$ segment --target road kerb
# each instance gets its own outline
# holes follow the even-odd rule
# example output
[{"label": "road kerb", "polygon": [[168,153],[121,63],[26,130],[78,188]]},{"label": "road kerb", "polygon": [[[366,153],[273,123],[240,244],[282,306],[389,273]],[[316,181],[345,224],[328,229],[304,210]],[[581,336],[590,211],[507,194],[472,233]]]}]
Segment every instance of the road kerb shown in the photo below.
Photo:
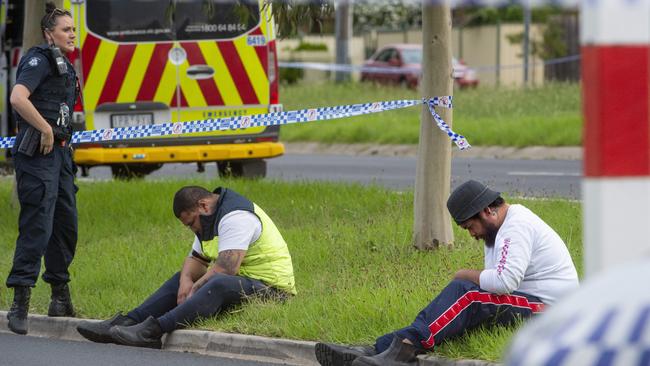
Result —
[{"label": "road kerb", "polygon": [[[315,342],[299,341],[210,331],[194,330],[177,330],[165,337],[163,344],[163,350],[182,352],[187,352],[224,357],[242,358],[273,363],[292,365],[318,365],[313,352]],[[55,318],[42,315],[29,314],[29,331],[28,335],[33,336],[78,341],[88,341],[77,332],[76,327],[83,321],[99,321],[87,319],[60,317]],[[0,332],[9,333],[6,316],[6,311],[0,311]]]},{"label": "road kerb", "polygon": [[[295,340],[201,330],[177,330],[165,337],[163,344],[163,350],[179,352],[189,352],[206,355],[244,359],[289,365],[318,365],[314,352],[315,342]],[[76,327],[83,321],[100,321],[89,319],[58,317],[51,317],[35,314],[29,314],[29,331],[28,335],[32,336],[77,341],[88,341],[77,332]],[[451,360],[430,354],[418,356],[418,365],[423,366],[497,366],[498,364],[477,360]],[[6,311],[0,311],[0,333],[10,333],[7,326]]]}]

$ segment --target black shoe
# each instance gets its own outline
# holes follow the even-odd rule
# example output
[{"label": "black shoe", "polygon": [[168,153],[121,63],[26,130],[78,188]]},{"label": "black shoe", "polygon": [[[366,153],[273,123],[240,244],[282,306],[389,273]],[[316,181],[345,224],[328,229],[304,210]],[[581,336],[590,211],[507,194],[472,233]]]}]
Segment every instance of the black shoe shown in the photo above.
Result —
[{"label": "black shoe", "polygon": [[163,333],[159,323],[156,319],[151,316],[149,316],[145,321],[139,324],[131,326],[115,326],[110,329],[110,334],[115,342],[119,344],[131,346],[153,348],[158,349],[162,349],[162,342],[161,340]]},{"label": "black shoe", "polygon": [[318,361],[322,366],[349,366],[357,358],[363,356],[372,356],[376,354],[374,347],[366,346],[346,346],[324,343],[317,343],[315,347],[315,354]]},{"label": "black shoe", "polygon": [[394,337],[390,347],[383,352],[374,356],[366,356],[360,357],[353,361],[352,366],[398,366],[415,365],[417,361],[417,355],[424,352],[411,344],[403,342],[403,340],[398,337]]},{"label": "black shoe", "polygon": [[73,317],[76,315],[72,304],[69,288],[66,282],[62,284],[52,285],[52,289],[51,300],[48,311],[48,316],[53,317]]},{"label": "black shoe", "polygon": [[115,343],[110,333],[110,328],[117,325],[122,326],[129,326],[137,324],[137,322],[131,318],[125,316],[118,312],[117,314],[110,319],[102,321],[84,321],[79,324],[76,329],[83,337],[93,342],[102,343]]},{"label": "black shoe", "polygon": [[14,286],[14,297],[12,305],[9,312],[7,313],[8,325],[9,328],[12,332],[23,335],[28,333],[28,322],[27,318],[31,293],[31,287],[25,286]]}]

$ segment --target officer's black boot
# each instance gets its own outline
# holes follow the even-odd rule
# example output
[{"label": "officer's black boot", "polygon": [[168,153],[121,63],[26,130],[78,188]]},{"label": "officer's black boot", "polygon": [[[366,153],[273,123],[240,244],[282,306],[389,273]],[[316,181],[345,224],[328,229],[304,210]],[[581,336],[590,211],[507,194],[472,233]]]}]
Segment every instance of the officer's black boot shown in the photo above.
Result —
[{"label": "officer's black boot", "polygon": [[163,333],[159,323],[156,319],[151,316],[149,316],[145,321],[139,324],[131,326],[113,326],[109,332],[115,342],[119,344],[131,346],[153,348],[158,349],[162,349],[162,342],[161,340]]},{"label": "officer's black boot", "polygon": [[315,354],[318,361],[322,366],[350,366],[355,359],[362,356],[372,356],[376,354],[374,347],[366,346],[347,346],[324,343],[317,343],[315,347]]},{"label": "officer's black boot", "polygon": [[14,299],[10,310],[7,314],[8,326],[11,331],[18,334],[27,334],[28,328],[28,322],[27,318],[31,291],[31,287],[25,286],[14,286]]},{"label": "officer's black boot", "polygon": [[51,299],[48,312],[48,316],[55,317],[75,317],[75,312],[71,300],[69,288],[66,282],[62,284],[51,285],[52,290]]},{"label": "officer's black boot", "polygon": [[110,334],[110,328],[117,325],[122,326],[129,326],[137,324],[137,322],[131,318],[118,313],[110,319],[97,322],[84,321],[79,324],[76,329],[82,336],[91,341],[99,343],[113,343],[114,341]]},{"label": "officer's black boot", "polygon": [[417,355],[423,352],[410,343],[404,343],[403,340],[398,337],[394,337],[390,347],[383,352],[374,356],[366,356],[357,358],[352,364],[352,366],[396,366],[415,365],[417,361]]}]

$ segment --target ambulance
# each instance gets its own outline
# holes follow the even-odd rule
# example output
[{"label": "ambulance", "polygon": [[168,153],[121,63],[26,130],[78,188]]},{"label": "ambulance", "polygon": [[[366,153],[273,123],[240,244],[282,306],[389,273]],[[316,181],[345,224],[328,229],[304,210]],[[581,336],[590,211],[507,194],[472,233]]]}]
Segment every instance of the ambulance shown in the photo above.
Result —
[{"label": "ambulance", "polygon": [[[270,7],[263,4],[263,0],[245,0],[237,2],[217,0],[64,0],[64,7],[71,12],[77,29],[77,51],[69,56],[78,71],[82,93],[73,116],[73,124],[77,130],[91,130],[173,122],[182,122],[275,112],[282,111],[278,93],[278,74],[275,36]],[[266,159],[282,155],[285,147],[278,141],[279,126],[269,126],[227,131],[151,137],[134,140],[106,141],[99,143],[80,143],[75,146],[74,159],[85,176],[93,166],[110,166],[114,177],[140,177],[159,169],[164,163],[197,163],[198,169],[203,171],[205,163],[216,162],[220,174],[249,177],[263,177],[266,173]],[[2,117],[0,133],[5,136],[15,133],[8,99],[20,55],[24,9],[24,1],[2,0],[2,50],[0,78]]]}]

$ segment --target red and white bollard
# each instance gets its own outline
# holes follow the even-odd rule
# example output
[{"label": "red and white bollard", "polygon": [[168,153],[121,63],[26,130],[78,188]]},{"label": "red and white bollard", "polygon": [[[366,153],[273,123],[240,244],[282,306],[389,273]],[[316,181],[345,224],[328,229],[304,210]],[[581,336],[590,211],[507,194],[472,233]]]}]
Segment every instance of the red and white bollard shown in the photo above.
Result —
[{"label": "red and white bollard", "polygon": [[584,135],[584,177],[582,185],[583,196],[584,250],[585,276],[589,277],[596,273],[632,260],[650,256],[650,71],[650,0],[583,0],[581,10],[582,74],[583,106],[585,120]]}]

